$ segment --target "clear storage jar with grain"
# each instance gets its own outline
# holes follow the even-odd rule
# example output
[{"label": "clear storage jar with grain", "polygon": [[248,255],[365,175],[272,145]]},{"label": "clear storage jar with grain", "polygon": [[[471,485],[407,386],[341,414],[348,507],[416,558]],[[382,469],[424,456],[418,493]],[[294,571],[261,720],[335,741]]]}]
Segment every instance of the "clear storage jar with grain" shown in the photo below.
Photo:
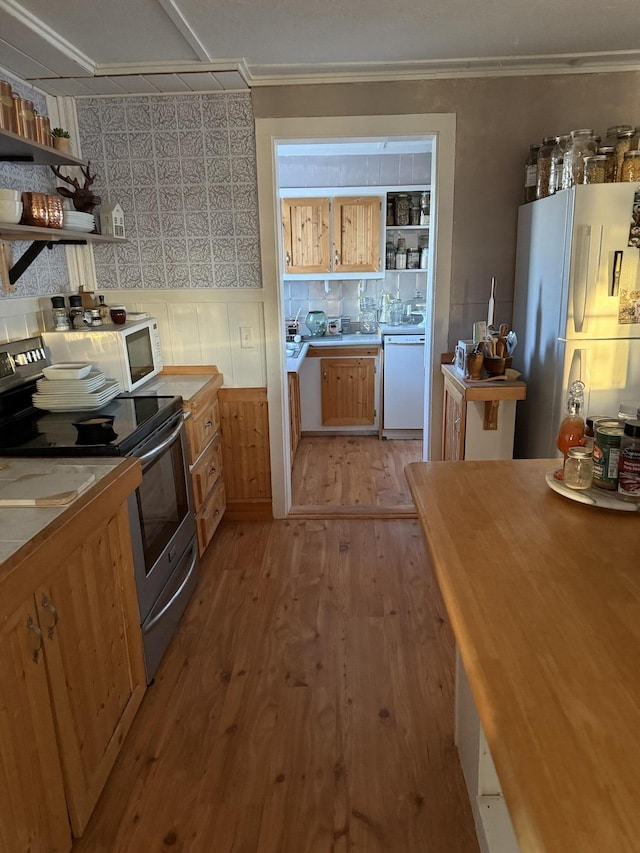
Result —
[{"label": "clear storage jar with grain", "polygon": [[606,169],[607,159],[605,155],[598,154],[596,155],[588,156],[584,158],[584,167],[583,184],[601,184],[606,182]]},{"label": "clear storage jar with grain", "polygon": [[547,197],[555,192],[555,188],[551,187],[551,168],[552,154],[559,137],[554,136],[550,136],[543,139],[543,143],[538,152],[537,161],[537,167],[536,198],[539,199]]},{"label": "clear storage jar with grain", "polygon": [[394,203],[394,218],[396,226],[407,226],[410,222],[411,199],[408,194],[399,193],[395,196]]},{"label": "clear storage jar with grain", "polygon": [[553,193],[557,192],[562,189],[562,183],[564,155],[570,141],[570,135],[562,135],[557,137],[557,141],[552,150],[550,168],[550,184]]},{"label": "clear storage jar with grain", "polygon": [[604,144],[606,145],[615,147],[617,141],[618,133],[626,131],[633,130],[633,126],[626,124],[619,125],[611,126],[607,129]]},{"label": "clear storage jar with grain", "polygon": [[605,156],[605,183],[610,183],[614,182],[615,176],[615,146],[601,145],[598,150],[598,154]]},{"label": "clear storage jar with grain", "polygon": [[537,169],[537,161],[538,153],[542,145],[538,143],[529,146],[529,152],[525,166],[524,197],[524,203],[528,203],[536,199]]},{"label": "clear storage jar with grain", "polygon": [[620,180],[624,182],[633,182],[640,181],[640,150],[629,150],[624,155]]},{"label": "clear storage jar with grain", "polygon": [[624,156],[627,151],[631,150],[633,138],[635,134],[633,129],[628,129],[618,133],[615,148],[615,179],[618,183],[623,180],[622,175],[622,171]]}]

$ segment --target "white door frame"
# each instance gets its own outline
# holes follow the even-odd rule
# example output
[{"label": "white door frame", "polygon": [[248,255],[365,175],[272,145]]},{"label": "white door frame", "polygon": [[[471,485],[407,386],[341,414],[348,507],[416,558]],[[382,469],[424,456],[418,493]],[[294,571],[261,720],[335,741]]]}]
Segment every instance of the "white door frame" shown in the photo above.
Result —
[{"label": "white door frame", "polygon": [[442,380],[440,372],[440,355],[447,350],[448,342],[452,252],[453,212],[453,185],[455,154],[455,115],[445,113],[380,116],[343,116],[308,118],[256,119],[256,145],[259,213],[263,286],[267,388],[269,415],[272,502],[274,518],[285,518],[291,508],[291,486],[289,472],[289,437],[284,342],[284,320],[280,288],[280,258],[277,208],[278,186],[276,144],[286,141],[406,136],[435,136],[433,172],[436,176],[436,190],[432,194],[432,212],[437,228],[429,234],[433,252],[433,315],[427,329],[432,374],[427,380],[428,393],[425,406],[430,415],[429,448],[425,448],[425,458],[440,459],[442,420]]}]

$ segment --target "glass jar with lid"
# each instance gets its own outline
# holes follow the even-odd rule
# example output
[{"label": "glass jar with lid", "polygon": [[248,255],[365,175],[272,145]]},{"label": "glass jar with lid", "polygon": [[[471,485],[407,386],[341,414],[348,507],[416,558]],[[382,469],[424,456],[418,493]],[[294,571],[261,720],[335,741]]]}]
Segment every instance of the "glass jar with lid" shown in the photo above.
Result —
[{"label": "glass jar with lid", "polygon": [[525,166],[524,199],[524,203],[528,203],[536,199],[537,167],[537,161],[538,153],[542,145],[538,143],[529,146],[529,154]]},{"label": "glass jar with lid", "polygon": [[551,136],[543,138],[543,143],[538,152],[537,163],[536,199],[544,198],[554,193],[555,190],[551,188],[551,163],[552,153],[558,140],[557,136]]},{"label": "glass jar with lid", "polygon": [[634,129],[634,135],[631,141],[630,150],[640,149],[640,126],[636,126]]},{"label": "glass jar with lid", "polygon": [[610,183],[614,182],[615,170],[615,146],[601,145],[598,150],[598,154],[605,156],[605,183]]},{"label": "glass jar with lid", "polygon": [[54,330],[59,331],[66,331],[70,329],[70,322],[68,313],[65,304],[65,300],[64,296],[56,296],[51,298]]},{"label": "glass jar with lid", "polygon": [[565,485],[572,489],[579,490],[587,489],[591,487],[593,480],[593,460],[591,450],[585,447],[577,446],[569,448],[563,471]]},{"label": "glass jar with lid", "polygon": [[583,128],[571,131],[571,140],[564,157],[563,168],[563,189],[567,189],[572,186],[582,184],[584,173],[584,157],[596,154],[596,146],[592,129]]},{"label": "glass jar with lid", "polygon": [[400,193],[395,196],[394,203],[394,218],[396,226],[405,226],[409,225],[410,221],[411,197],[408,194]]},{"label": "glass jar with lid", "polygon": [[640,150],[630,150],[624,153],[620,180],[624,182],[633,182],[640,181]]},{"label": "glass jar with lid", "polygon": [[557,192],[563,188],[562,184],[564,155],[571,138],[570,135],[562,135],[557,137],[557,141],[551,153],[550,172],[550,178],[549,180],[552,193]]},{"label": "glass jar with lid", "polygon": [[633,128],[618,132],[615,148],[615,181],[622,181],[622,168],[625,153],[632,148],[632,142],[635,134]]},{"label": "glass jar with lid", "polygon": [[617,140],[618,133],[634,129],[631,125],[625,124],[611,126],[607,129],[604,144],[606,145],[615,147]]},{"label": "glass jar with lid", "polygon": [[600,154],[587,156],[584,159],[584,165],[583,184],[598,184],[605,183],[607,156]]}]

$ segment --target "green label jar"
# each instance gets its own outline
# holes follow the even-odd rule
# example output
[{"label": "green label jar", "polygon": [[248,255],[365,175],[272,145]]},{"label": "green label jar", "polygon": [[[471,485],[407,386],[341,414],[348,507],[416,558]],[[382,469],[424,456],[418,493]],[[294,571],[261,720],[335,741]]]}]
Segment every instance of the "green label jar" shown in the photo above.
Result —
[{"label": "green label jar", "polygon": [[595,432],[595,439],[593,451],[593,485],[606,490],[618,490],[618,471],[620,452],[620,444],[623,433],[623,427],[603,426],[598,422]]}]

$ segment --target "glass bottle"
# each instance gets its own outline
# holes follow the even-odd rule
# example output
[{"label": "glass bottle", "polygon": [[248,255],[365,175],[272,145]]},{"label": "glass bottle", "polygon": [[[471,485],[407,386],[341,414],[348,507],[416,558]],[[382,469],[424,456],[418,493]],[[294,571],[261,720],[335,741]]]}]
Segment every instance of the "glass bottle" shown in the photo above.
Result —
[{"label": "glass bottle", "polygon": [[592,485],[593,477],[593,460],[591,450],[585,447],[575,446],[569,448],[564,468],[564,482],[570,488],[578,490],[588,489]]},{"label": "glass bottle", "polygon": [[618,132],[615,148],[615,182],[622,181],[622,172],[624,156],[627,151],[631,150],[632,146],[632,142],[635,134],[633,129],[629,129]]},{"label": "glass bottle", "polygon": [[105,298],[101,293],[98,297],[98,307],[99,313],[103,323],[111,323],[110,307],[104,303]]},{"label": "glass bottle", "polygon": [[538,143],[530,145],[529,150],[529,154],[525,166],[524,199],[524,203],[528,203],[535,200],[536,196],[537,170],[537,162],[538,152],[542,145]]},{"label": "glass bottle", "polygon": [[563,190],[583,183],[584,167],[584,157],[596,154],[596,146],[592,129],[577,129],[571,131],[571,140],[564,156],[563,167]]},{"label": "glass bottle", "polygon": [[563,167],[564,155],[570,141],[570,135],[562,135],[557,138],[557,142],[552,151],[550,167],[550,184],[551,192],[554,193],[562,189]]},{"label": "glass bottle", "polygon": [[584,445],[585,422],[581,413],[583,408],[585,384],[580,380],[576,380],[570,385],[567,400],[566,413],[560,425],[556,443],[566,462],[569,448]]},{"label": "glass bottle", "polygon": [[536,198],[539,199],[547,197],[553,193],[551,186],[551,159],[553,150],[559,138],[555,136],[550,136],[543,139],[543,143],[538,153],[537,161],[536,180]]}]

